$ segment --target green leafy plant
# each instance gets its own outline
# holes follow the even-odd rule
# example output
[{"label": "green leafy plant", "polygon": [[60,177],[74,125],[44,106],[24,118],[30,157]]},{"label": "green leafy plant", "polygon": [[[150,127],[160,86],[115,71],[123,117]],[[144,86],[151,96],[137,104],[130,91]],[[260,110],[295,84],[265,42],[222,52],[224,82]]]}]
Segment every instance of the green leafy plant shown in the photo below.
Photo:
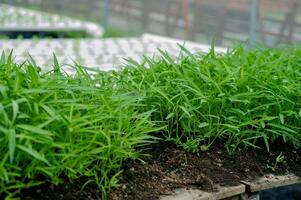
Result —
[{"label": "green leafy plant", "polygon": [[107,29],[106,27],[103,37],[106,38],[111,38],[120,37],[124,37],[125,33],[124,31],[114,27],[108,27]]},{"label": "green leafy plant", "polygon": [[[214,48],[207,54],[192,54],[182,46],[182,54],[176,58],[161,50],[160,58],[146,58],[142,64],[131,60],[123,70],[109,72],[95,71],[91,73],[84,67],[76,64],[72,67],[77,72],[73,75],[66,74],[54,55],[53,70],[44,73],[32,58],[27,62],[19,64],[13,62],[12,53],[7,56],[3,53],[0,59],[0,196],[13,197],[23,188],[40,184],[48,180],[54,184],[60,183],[62,174],[71,180],[84,176],[90,179],[87,183],[96,182],[103,197],[114,187],[118,186],[118,177],[122,171],[122,162],[127,159],[141,158],[143,149],[158,138],[175,143],[181,148],[191,151],[208,151],[217,140],[224,142],[225,147],[234,156],[238,148],[264,148],[269,152],[271,143],[281,139],[285,144],[300,149],[301,140],[301,47],[295,47],[279,49],[258,48],[251,51],[239,46],[224,54],[216,54]],[[277,158],[273,168],[283,161],[284,157],[281,153]]]},{"label": "green leafy plant", "polygon": [[[7,57],[2,53],[0,64],[0,168],[0,195],[5,193],[7,197],[16,194],[20,189],[40,184],[48,179],[55,184],[60,183],[60,177],[63,173],[71,180],[82,176],[89,177],[99,185],[100,191],[104,196],[112,187],[117,187],[117,178],[121,171],[121,164],[125,159],[138,158],[141,152],[137,150],[156,139],[147,133],[159,131],[149,119],[152,111],[144,112],[137,112],[137,107],[142,106],[139,102],[141,97],[128,94],[120,94],[115,92],[112,86],[106,85],[99,87],[94,79],[83,67],[76,65],[74,69],[78,72],[73,76],[65,74],[61,69],[55,56],[53,70],[45,73],[40,72],[33,59],[27,63],[19,64],[13,63],[12,54]],[[38,177],[42,176],[46,178],[41,181]]]},{"label": "green leafy plant", "polygon": [[147,110],[154,109],[152,120],[167,126],[164,135],[165,139],[172,141],[179,145],[195,151],[196,146],[205,145],[207,150],[216,140],[225,141],[225,145],[229,152],[235,152],[239,146],[252,147],[258,148],[257,143],[262,140],[269,151],[269,144],[274,141],[280,139],[296,148],[300,147],[301,117],[300,113],[301,105],[301,76],[300,59],[301,51],[299,47],[280,49],[259,48],[251,51],[239,46],[225,54],[216,54],[213,49],[207,54],[201,54],[193,55],[182,47],[183,55],[177,59],[162,51],[160,59],[145,58],[144,65],[132,61],[129,67],[122,71],[114,73],[116,87],[124,92],[129,92],[144,95],[143,103],[147,106],[142,108]]}]

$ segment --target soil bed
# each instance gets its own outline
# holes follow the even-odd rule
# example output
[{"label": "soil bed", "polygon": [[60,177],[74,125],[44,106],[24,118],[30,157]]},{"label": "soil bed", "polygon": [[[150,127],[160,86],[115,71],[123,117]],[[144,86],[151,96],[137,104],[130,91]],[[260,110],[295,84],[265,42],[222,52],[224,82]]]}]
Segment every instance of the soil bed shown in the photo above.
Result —
[{"label": "soil bed", "polygon": [[[218,184],[222,186],[233,186],[238,185],[240,180],[252,180],[267,174],[272,173],[277,175],[290,172],[300,176],[301,172],[301,150],[294,150],[284,144],[277,142],[270,147],[272,154],[264,150],[241,150],[231,157],[221,143],[216,145],[206,152],[193,153],[187,152],[178,148],[172,144],[164,142],[153,145],[149,151],[150,157],[144,158],[145,163],[143,165],[140,160],[134,161],[128,161],[123,164],[124,171],[120,179],[120,187],[110,193],[110,199],[114,200],[129,199],[157,199],[162,195],[172,194],[173,190],[177,188],[196,188],[207,191],[216,191],[215,185]],[[27,190],[22,191],[22,199],[99,199],[97,187],[90,184],[81,191],[81,186],[88,180],[79,180],[73,183],[67,182],[58,186],[52,187],[47,184]],[[284,161],[275,165],[276,158],[281,152],[284,156]]]},{"label": "soil bed", "polygon": [[24,200],[42,200],[40,199],[47,200],[96,200],[101,199],[100,196],[101,196],[96,184],[91,183],[87,184],[88,185],[83,188],[82,186],[90,179],[82,178],[75,181],[71,182],[65,179],[63,183],[56,186],[52,185],[49,183],[27,189],[22,190],[21,195],[21,199]]}]

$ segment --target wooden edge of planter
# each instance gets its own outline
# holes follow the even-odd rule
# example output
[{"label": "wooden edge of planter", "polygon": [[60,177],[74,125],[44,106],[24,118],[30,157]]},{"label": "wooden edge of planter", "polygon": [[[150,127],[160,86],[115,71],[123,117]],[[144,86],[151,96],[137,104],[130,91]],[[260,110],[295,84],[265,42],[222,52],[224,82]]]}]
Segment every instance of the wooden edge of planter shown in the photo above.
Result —
[{"label": "wooden edge of planter", "polygon": [[195,189],[177,189],[173,195],[166,196],[162,196],[159,200],[218,200],[227,198],[239,195],[245,193],[246,187],[245,189],[245,185],[241,184],[240,184],[236,186],[225,187],[217,186],[218,191],[216,192],[206,192],[201,190]]},{"label": "wooden edge of planter", "polygon": [[245,185],[248,192],[258,192],[264,190],[273,188],[278,187],[290,185],[294,184],[301,183],[301,177],[299,177],[293,174],[290,174],[278,176],[270,174],[271,175],[266,175],[263,177],[251,182],[247,181],[241,181],[241,183]]}]

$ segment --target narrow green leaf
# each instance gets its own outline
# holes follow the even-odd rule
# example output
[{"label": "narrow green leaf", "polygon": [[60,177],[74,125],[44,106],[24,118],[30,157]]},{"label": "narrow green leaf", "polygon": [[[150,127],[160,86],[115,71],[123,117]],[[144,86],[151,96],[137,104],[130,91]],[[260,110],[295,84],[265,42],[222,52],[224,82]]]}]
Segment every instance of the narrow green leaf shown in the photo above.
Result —
[{"label": "narrow green leaf", "polygon": [[167,117],[164,119],[169,120],[171,118],[172,118],[176,115],[173,113],[169,113]]},{"label": "narrow green leaf", "polygon": [[269,144],[268,140],[266,136],[263,137],[266,148],[269,153],[270,151]]},{"label": "narrow green leaf", "polygon": [[54,73],[59,74],[60,74],[60,66],[57,58],[55,54],[53,52],[54,65],[53,63]]},{"label": "narrow green leaf", "polygon": [[28,53],[29,59],[27,60],[29,64],[30,65],[34,67],[37,68],[37,65],[33,57],[29,54]]},{"label": "narrow green leaf", "polygon": [[45,159],[44,155],[42,155],[38,152],[35,150],[31,148],[28,148],[22,145],[17,145],[18,148],[23,151],[27,153],[38,160],[39,160],[45,163],[50,166],[50,164],[48,160],[46,159]]},{"label": "narrow green leaf", "polygon": [[12,101],[13,115],[12,122],[13,124],[19,112],[19,107],[18,103],[14,100]]},{"label": "narrow green leaf", "polygon": [[44,130],[35,126],[24,124],[18,124],[16,127],[24,130],[39,134],[46,135],[52,135],[51,132],[50,132],[46,130]]},{"label": "narrow green leaf", "polygon": [[6,58],[4,50],[3,50],[1,55],[0,64],[2,66],[4,66],[6,63]]},{"label": "narrow green leaf", "polygon": [[174,60],[167,52],[160,49],[158,49],[158,50],[167,63],[175,65],[176,63],[175,64]]},{"label": "narrow green leaf", "polygon": [[278,129],[286,131],[290,133],[298,133],[296,131],[285,126],[280,125],[273,123],[269,123],[270,126],[275,128],[279,128]]},{"label": "narrow green leaf", "polygon": [[9,133],[8,131],[9,137],[9,153],[10,163],[13,163],[15,150],[16,146],[16,136],[15,129],[9,129]]}]

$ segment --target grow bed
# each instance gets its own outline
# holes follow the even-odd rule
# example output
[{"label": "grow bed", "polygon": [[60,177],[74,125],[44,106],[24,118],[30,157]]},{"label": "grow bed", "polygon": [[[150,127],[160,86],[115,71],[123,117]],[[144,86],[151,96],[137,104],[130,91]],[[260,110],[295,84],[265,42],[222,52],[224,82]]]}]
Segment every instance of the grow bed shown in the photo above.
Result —
[{"label": "grow bed", "polygon": [[[297,176],[300,172],[301,120],[301,72],[300,47],[277,49],[260,48],[249,51],[240,46],[224,54],[216,54],[213,44],[208,54],[192,54],[186,49],[182,47],[182,54],[176,58],[161,50],[161,59],[144,58],[144,62],[129,61],[126,68],[119,71],[90,73],[80,65],[73,66],[76,73],[70,75],[64,72],[55,56],[52,70],[48,72],[41,71],[32,58],[28,62],[21,64],[14,64],[12,55],[2,55],[0,61],[0,144],[0,188],[1,198],[19,196],[24,198],[63,199],[88,198],[135,199],[174,198],[172,193],[178,188],[200,190],[219,196],[228,188],[235,194],[253,191],[251,184],[256,179],[271,173],[277,175],[289,173]],[[250,185],[247,191],[246,183]]]},{"label": "grow bed", "polygon": [[33,28],[27,27],[25,30],[25,28],[10,30],[11,29],[6,29],[6,30],[2,28],[0,32],[0,37],[4,37],[5,38],[7,37],[11,39],[17,39],[21,37],[26,39],[39,38],[86,38],[90,36],[84,31],[75,29],[64,30],[60,29],[45,29]]},{"label": "grow bed", "polygon": [[[130,38],[98,39],[29,39],[21,40],[17,39],[13,40],[0,40],[0,50],[4,50],[8,54],[12,49],[14,50],[15,62],[22,63],[29,58],[28,51],[35,59],[36,64],[46,71],[51,69],[51,66],[53,62],[53,53],[55,52],[60,65],[64,67],[67,65],[74,65],[74,62],[94,69],[107,71],[112,70],[120,70],[124,63],[126,62],[125,59],[133,59],[136,61],[140,62],[144,55],[151,57],[154,56],[158,56],[157,48],[168,52],[175,57],[179,56],[180,50],[178,44],[184,44],[181,41],[155,35],[145,34],[140,37]],[[211,46],[193,42],[186,42],[184,47],[193,53],[200,52],[208,52]],[[216,48],[216,52],[226,52],[226,49],[222,48]],[[66,70],[70,73],[75,70],[68,68]]]},{"label": "grow bed", "polygon": [[[0,4],[0,33],[7,33],[8,38],[15,38],[18,32],[21,36],[30,37],[29,33],[32,32],[44,33],[44,35],[47,33],[49,34],[45,36],[58,36],[53,34],[49,35],[50,32],[57,31],[65,33],[60,36],[66,36],[73,37],[78,36],[101,37],[103,34],[103,30],[101,26],[95,23],[73,19],[68,17],[33,10],[4,4]],[[40,36],[43,36],[41,33]]]}]

